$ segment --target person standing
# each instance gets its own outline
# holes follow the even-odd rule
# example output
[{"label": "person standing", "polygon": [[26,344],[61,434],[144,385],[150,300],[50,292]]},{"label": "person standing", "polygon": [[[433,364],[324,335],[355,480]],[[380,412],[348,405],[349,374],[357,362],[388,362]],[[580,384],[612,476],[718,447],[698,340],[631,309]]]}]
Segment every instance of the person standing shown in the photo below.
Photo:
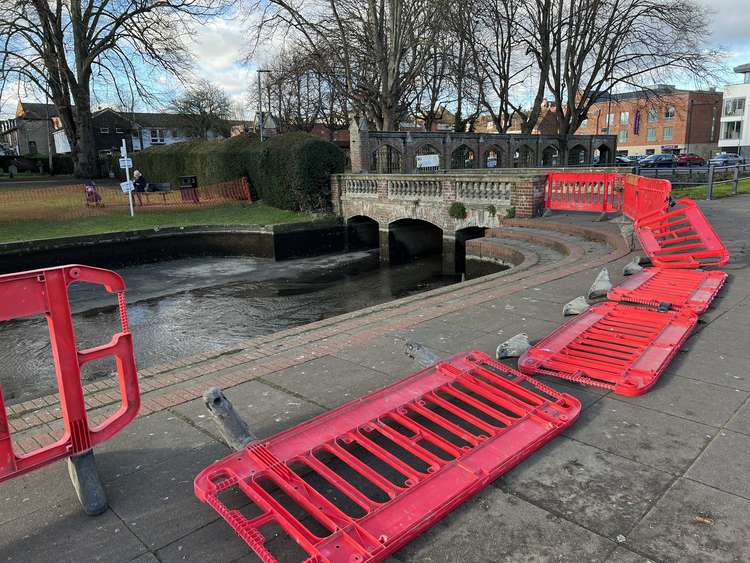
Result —
[{"label": "person standing", "polygon": [[143,206],[142,198],[141,194],[145,192],[147,183],[145,178],[140,171],[136,170],[133,173],[133,181],[134,189],[139,206]]}]

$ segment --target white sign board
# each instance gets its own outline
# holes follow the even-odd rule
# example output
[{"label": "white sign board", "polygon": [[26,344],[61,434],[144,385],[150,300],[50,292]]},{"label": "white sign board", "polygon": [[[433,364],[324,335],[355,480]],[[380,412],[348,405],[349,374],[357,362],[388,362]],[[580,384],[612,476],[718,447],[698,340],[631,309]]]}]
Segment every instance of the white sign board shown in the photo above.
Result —
[{"label": "white sign board", "polygon": [[134,186],[132,181],[127,181],[120,184],[121,189],[124,193],[128,193],[134,190]]},{"label": "white sign board", "polygon": [[132,163],[132,159],[128,158],[120,158],[119,161],[120,168],[124,169],[128,168],[132,168],[133,164]]},{"label": "white sign board", "polygon": [[120,154],[121,158],[127,158],[127,149],[125,145],[126,144],[123,144],[120,149]]},{"label": "white sign board", "polygon": [[431,154],[429,155],[420,155],[416,156],[416,162],[417,168],[422,168],[439,167],[439,154]]}]

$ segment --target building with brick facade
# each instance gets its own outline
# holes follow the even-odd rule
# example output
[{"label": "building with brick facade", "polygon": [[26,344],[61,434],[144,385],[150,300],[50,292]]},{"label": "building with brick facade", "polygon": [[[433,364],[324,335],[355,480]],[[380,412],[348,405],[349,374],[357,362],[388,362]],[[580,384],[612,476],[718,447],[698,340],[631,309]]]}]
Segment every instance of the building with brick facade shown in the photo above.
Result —
[{"label": "building with brick facade", "polygon": [[724,100],[721,118],[721,130],[718,144],[721,151],[737,153],[745,156],[746,160],[750,157],[750,108],[748,108],[748,100],[750,96],[750,63],[734,67],[734,72],[742,76],[742,82],[725,86],[724,91]]},{"label": "building with brick facade", "polygon": [[625,156],[669,153],[676,154],[692,153],[708,158],[718,150],[722,100],[722,92],[681,90],[671,86],[659,86],[652,89],[601,96],[589,111],[588,115],[576,133],[580,135],[607,134],[617,135],[618,154]]},{"label": "building with brick facade", "polygon": [[18,101],[15,117],[4,121],[0,121],[0,145],[7,151],[19,156],[25,156],[38,154],[47,155],[51,149],[53,156],[56,152],[52,138],[52,119],[58,115],[54,105],[49,104],[22,102]]}]

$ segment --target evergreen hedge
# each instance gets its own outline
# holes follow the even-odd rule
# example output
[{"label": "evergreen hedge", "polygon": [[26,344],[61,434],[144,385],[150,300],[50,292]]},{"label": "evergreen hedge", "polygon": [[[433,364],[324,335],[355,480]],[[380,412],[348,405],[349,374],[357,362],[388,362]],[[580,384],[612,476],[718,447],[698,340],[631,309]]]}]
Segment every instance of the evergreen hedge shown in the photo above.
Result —
[{"label": "evergreen hedge", "polygon": [[174,189],[179,185],[179,176],[197,175],[199,185],[208,185],[236,179],[245,176],[249,178],[254,198],[261,198],[267,205],[295,211],[306,211],[323,209],[328,206],[330,187],[328,175],[343,172],[345,164],[345,154],[335,145],[305,133],[288,133],[271,137],[262,143],[253,138],[242,136],[216,141],[197,140],[150,148],[132,155],[134,167],[142,172],[149,182],[170,182]]}]

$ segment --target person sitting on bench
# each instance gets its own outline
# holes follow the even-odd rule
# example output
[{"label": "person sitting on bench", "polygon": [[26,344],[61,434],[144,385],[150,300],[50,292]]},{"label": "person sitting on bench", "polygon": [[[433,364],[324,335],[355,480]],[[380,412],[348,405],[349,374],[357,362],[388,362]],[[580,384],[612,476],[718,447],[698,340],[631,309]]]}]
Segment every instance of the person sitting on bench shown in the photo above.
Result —
[{"label": "person sitting on bench", "polygon": [[133,174],[134,179],[133,181],[134,189],[139,205],[142,206],[143,204],[141,193],[145,193],[147,183],[145,178],[139,170],[135,170]]}]

